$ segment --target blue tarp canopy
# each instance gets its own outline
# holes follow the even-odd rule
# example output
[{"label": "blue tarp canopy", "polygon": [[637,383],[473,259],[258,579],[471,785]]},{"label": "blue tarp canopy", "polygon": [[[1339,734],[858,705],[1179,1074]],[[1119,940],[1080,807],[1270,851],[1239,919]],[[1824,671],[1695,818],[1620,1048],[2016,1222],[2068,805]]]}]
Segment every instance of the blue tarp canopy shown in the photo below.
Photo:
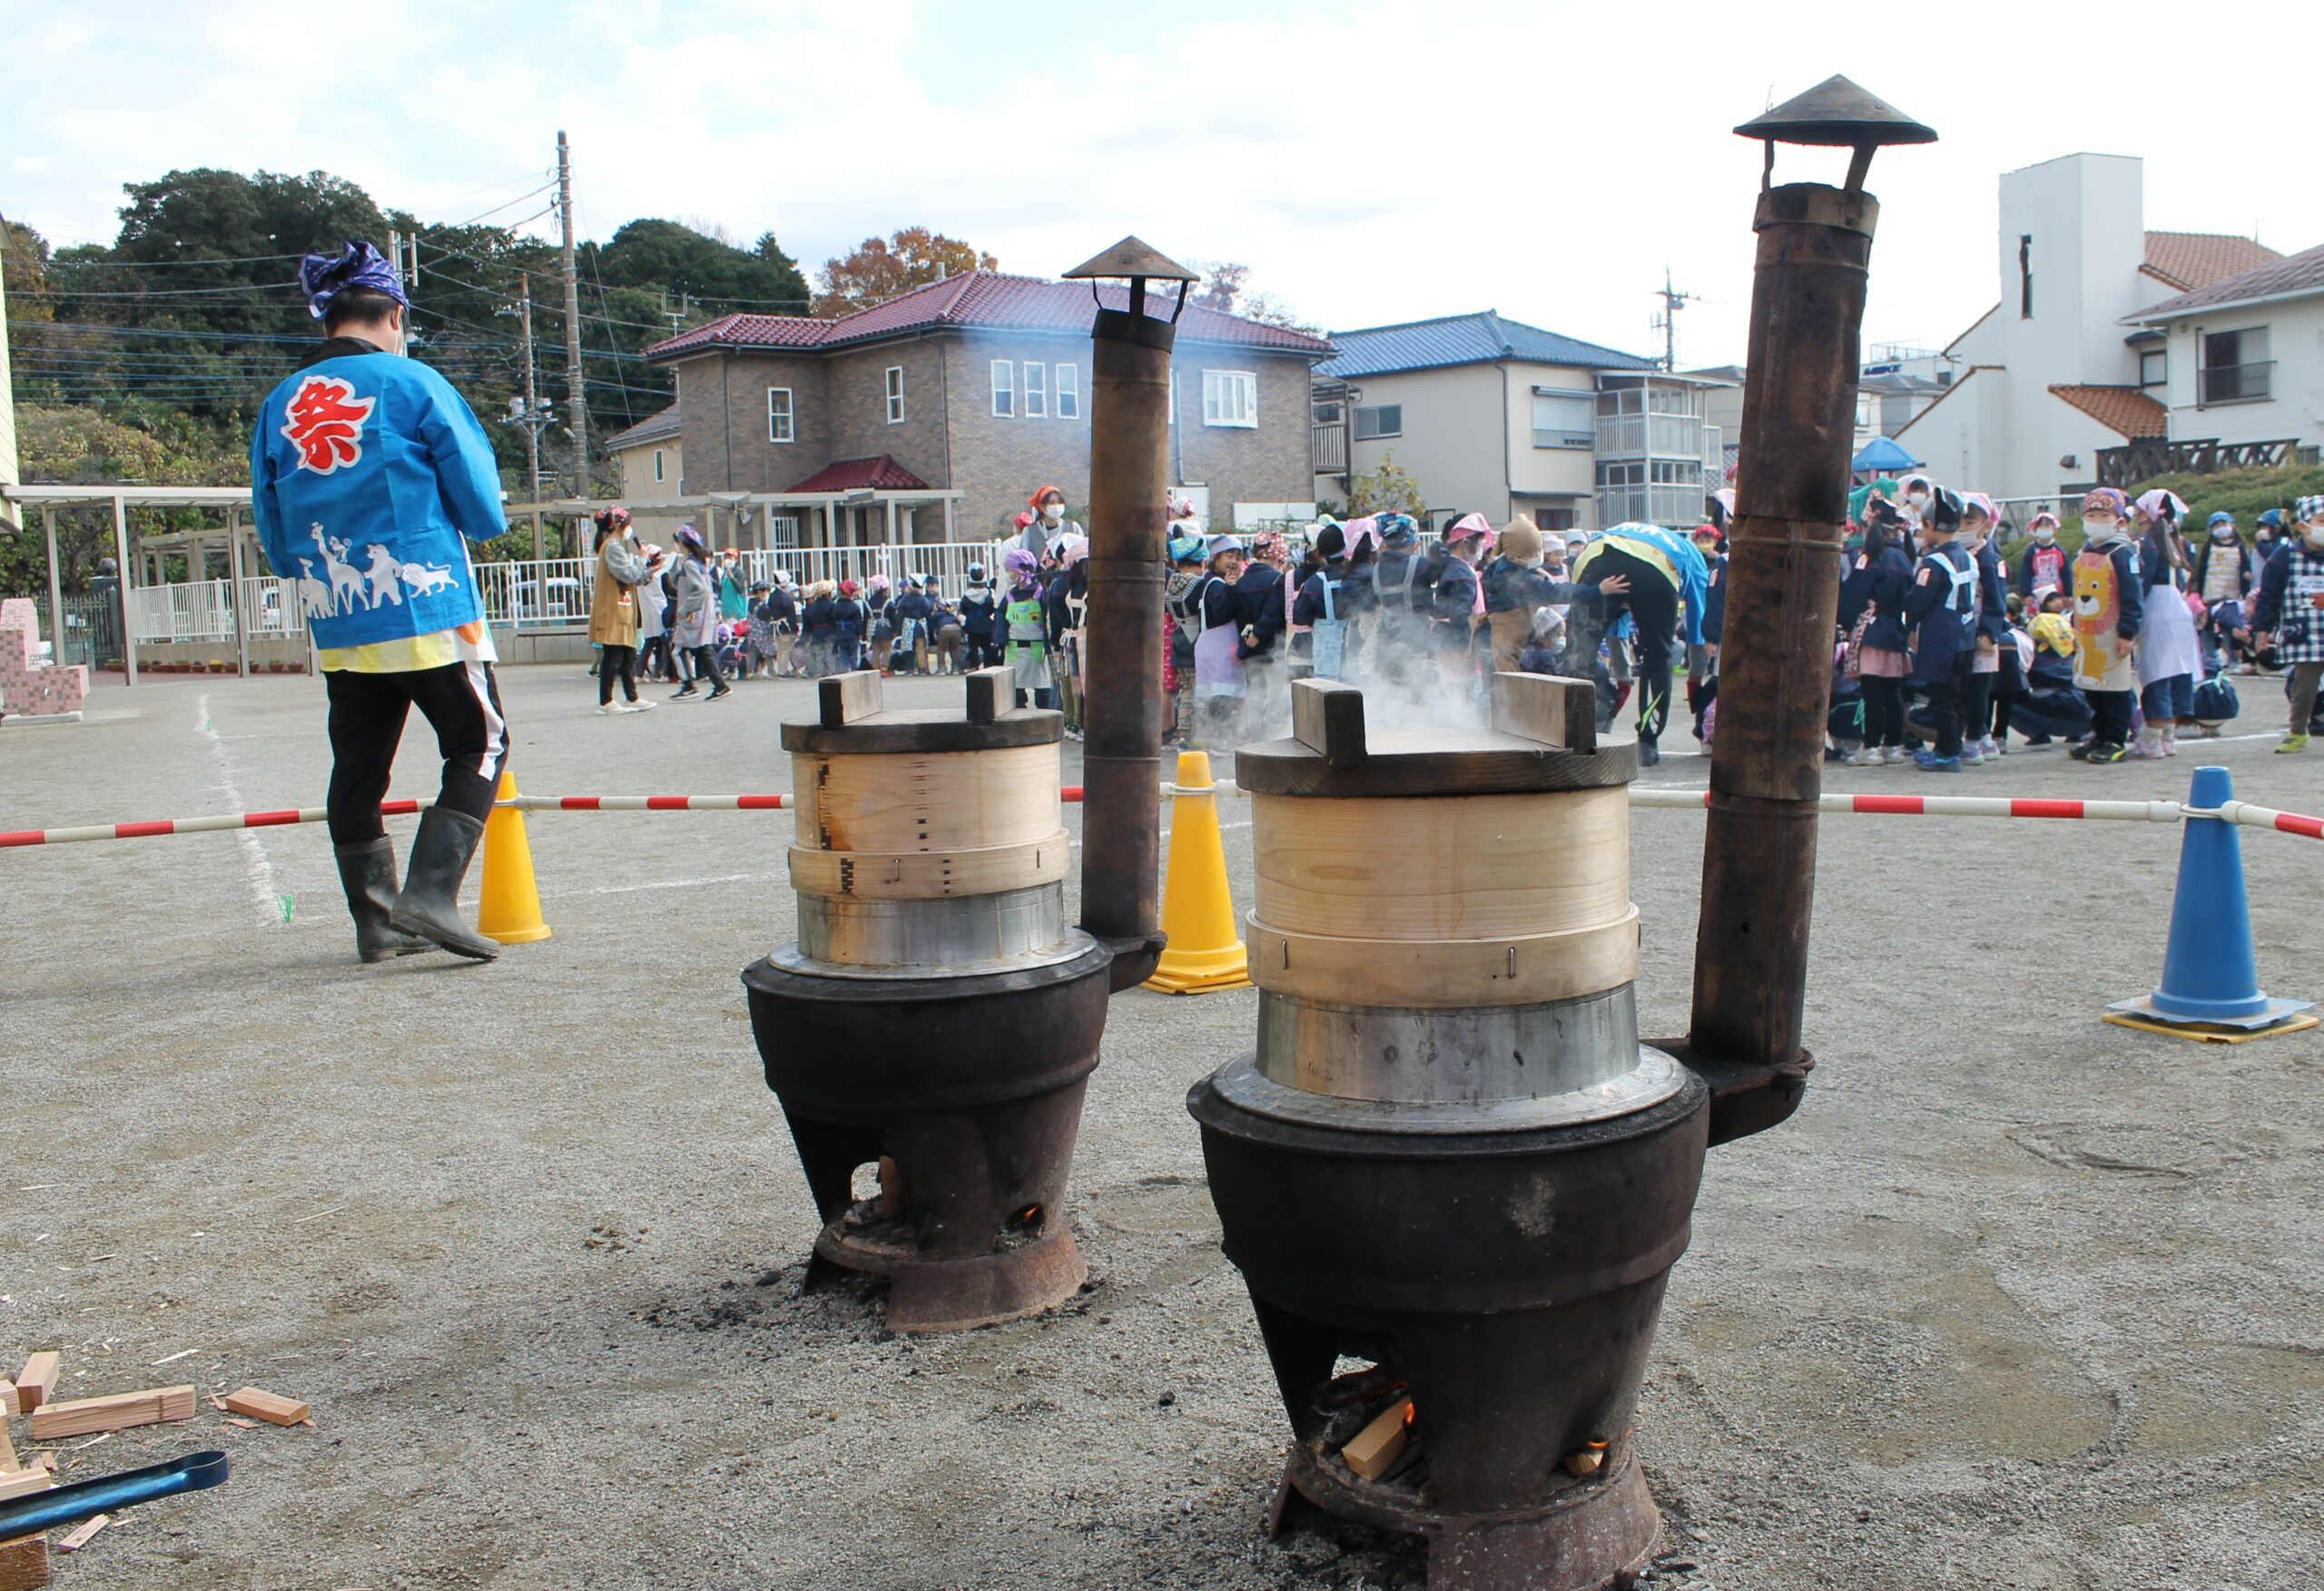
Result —
[{"label": "blue tarp canopy", "polygon": [[1856,455],[1852,467],[1857,474],[1876,474],[1915,467],[1922,463],[1895,440],[1885,437],[1876,437]]}]

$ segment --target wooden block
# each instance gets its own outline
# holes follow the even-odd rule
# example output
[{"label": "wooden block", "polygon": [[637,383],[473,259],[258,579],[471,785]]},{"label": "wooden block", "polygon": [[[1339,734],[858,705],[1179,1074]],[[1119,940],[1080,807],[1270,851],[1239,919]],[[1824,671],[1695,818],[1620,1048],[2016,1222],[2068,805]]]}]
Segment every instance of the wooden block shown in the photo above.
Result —
[{"label": "wooden block", "polygon": [[1376,1480],[1403,1451],[1409,1439],[1408,1414],[1412,1408],[1411,1399],[1400,1399],[1373,1420],[1342,1449],[1342,1457],[1347,1467],[1364,1480]]},{"label": "wooden block", "polygon": [[235,1412],[282,1426],[295,1425],[310,1417],[311,1411],[309,1404],[252,1388],[247,1387],[223,1398],[223,1407]]},{"label": "wooden block", "polygon": [[19,1461],[5,1424],[0,1422],[0,1474],[14,1471],[20,1468]]},{"label": "wooden block", "polygon": [[33,1535],[0,1543],[0,1591],[34,1591],[52,1584],[47,1541],[45,1535]]},{"label": "wooden block", "polygon": [[41,1440],[192,1419],[195,1409],[195,1388],[187,1385],[44,1404],[33,1416],[32,1436]]},{"label": "wooden block", "polygon": [[50,1489],[55,1483],[46,1468],[32,1468],[15,1470],[0,1475],[0,1499],[14,1498],[34,1492]]},{"label": "wooden block", "polygon": [[22,1411],[20,1395],[13,1383],[0,1381],[0,1419],[17,1417]]},{"label": "wooden block", "polygon": [[1358,687],[1338,680],[1309,679],[1294,683],[1292,690],[1294,739],[1323,757],[1328,766],[1338,770],[1361,766],[1367,756],[1363,692]]},{"label": "wooden block", "polygon": [[23,1414],[32,1414],[45,1401],[52,1398],[61,1375],[61,1355],[54,1350],[32,1353],[15,1379],[15,1387]]},{"label": "wooden block", "polygon": [[111,1523],[109,1515],[101,1513],[92,1517],[59,1539],[56,1544],[58,1550],[65,1552],[76,1551],[86,1546],[98,1533]]},{"label": "wooden block", "polygon": [[1596,751],[1596,691],[1592,682],[1559,676],[1506,672],[1494,674],[1492,684],[1492,721],[1494,730],[1580,753]]},{"label": "wooden block", "polygon": [[875,671],[862,671],[822,678],[819,683],[819,716],[822,728],[839,729],[882,711],[881,676]]},{"label": "wooden block", "polygon": [[1013,671],[1006,666],[996,665],[969,672],[963,676],[966,685],[968,722],[983,725],[994,724],[1002,712],[1014,707]]}]

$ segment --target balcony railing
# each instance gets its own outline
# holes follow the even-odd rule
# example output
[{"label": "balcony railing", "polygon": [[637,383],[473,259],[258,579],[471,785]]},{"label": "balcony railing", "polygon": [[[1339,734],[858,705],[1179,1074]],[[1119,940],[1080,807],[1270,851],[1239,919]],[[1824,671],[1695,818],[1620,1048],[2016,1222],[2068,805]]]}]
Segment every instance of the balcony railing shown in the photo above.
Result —
[{"label": "balcony railing", "polygon": [[2271,375],[2274,360],[2208,367],[2201,370],[2201,405],[2267,400],[2271,395]]},{"label": "balcony railing", "polygon": [[2277,466],[2285,462],[2298,444],[2296,438],[2230,444],[2212,439],[2174,441],[2162,438],[2142,438],[2121,447],[2097,449],[2097,484],[2126,488],[2169,473],[2211,474],[2231,469]]},{"label": "balcony railing", "polygon": [[1311,466],[1313,475],[1344,476],[1349,472],[1349,442],[1346,424],[1343,422],[1315,425],[1311,427]]}]

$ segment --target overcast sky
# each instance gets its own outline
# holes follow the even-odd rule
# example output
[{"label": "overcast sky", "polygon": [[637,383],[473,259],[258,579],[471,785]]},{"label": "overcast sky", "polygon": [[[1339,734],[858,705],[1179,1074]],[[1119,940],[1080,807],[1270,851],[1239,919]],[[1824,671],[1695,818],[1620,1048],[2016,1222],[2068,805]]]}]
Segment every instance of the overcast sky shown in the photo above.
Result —
[{"label": "overcast sky", "polygon": [[[1140,7],[1038,0],[766,0],[760,4],[407,5],[369,11],[278,0],[204,0],[198,5],[0,0],[10,82],[0,98],[0,211],[61,241],[113,239],[122,183],[190,166],[334,172],[431,221],[461,222],[541,183],[560,127],[571,133],[582,233],[601,238],[638,214],[717,222],[745,241],[771,229],[808,271],[866,235],[919,222],[969,239],[1024,273],[1057,273],[1132,231],[1176,258],[1246,261],[1255,287],[1334,329],[1484,309],[1632,351],[1659,351],[1650,322],[1665,268],[1696,300],[1679,316],[1682,365],[1741,360],[1760,152],[1729,128],[1838,71],[1940,132],[1939,144],[1882,152],[1867,184],[1883,201],[1866,337],[1942,344],[1994,301],[1997,174],[2083,148],[2144,157],[2148,227],[2252,234],[2288,253],[2324,241],[2302,169],[2316,153],[2303,54],[2269,67],[2270,44],[2319,43],[2314,0],[2210,5],[2200,15],[2153,5],[1734,5],[1185,0]],[[1837,181],[1844,156],[1779,151],[1777,174]],[[2175,54],[2215,41],[2239,69]]]}]

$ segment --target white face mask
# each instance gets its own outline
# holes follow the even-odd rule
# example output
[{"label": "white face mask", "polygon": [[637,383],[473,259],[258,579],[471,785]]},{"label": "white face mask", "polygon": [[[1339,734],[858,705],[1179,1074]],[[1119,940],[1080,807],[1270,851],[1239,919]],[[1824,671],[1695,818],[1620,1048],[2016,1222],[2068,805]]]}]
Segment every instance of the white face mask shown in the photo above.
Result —
[{"label": "white face mask", "polygon": [[1929,501],[1929,494],[1923,491],[1916,491],[1906,494],[1905,502],[1916,510],[1925,508]]},{"label": "white face mask", "polygon": [[2055,540],[2055,528],[2045,525],[2036,528],[2034,534],[2037,542],[2047,545]]},{"label": "white face mask", "polygon": [[2102,542],[2112,538],[2119,533],[2121,528],[2119,522],[2108,519],[2085,517],[2083,524],[2086,539],[2094,542]]},{"label": "white face mask", "polygon": [[1052,503],[1044,505],[1042,511],[1044,519],[1053,524],[1062,519],[1064,510],[1062,505]]},{"label": "white face mask", "polygon": [[2312,546],[2324,548],[2324,518],[2306,522],[2301,527],[2302,537]]}]

